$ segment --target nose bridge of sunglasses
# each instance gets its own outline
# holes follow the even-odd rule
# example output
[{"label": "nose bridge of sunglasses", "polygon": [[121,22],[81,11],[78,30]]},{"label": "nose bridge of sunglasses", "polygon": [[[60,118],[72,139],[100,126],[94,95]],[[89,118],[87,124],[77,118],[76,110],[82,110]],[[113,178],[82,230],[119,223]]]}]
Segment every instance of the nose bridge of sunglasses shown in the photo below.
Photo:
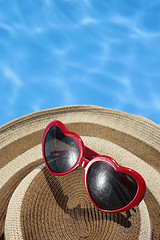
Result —
[{"label": "nose bridge of sunglasses", "polygon": [[85,156],[85,158],[87,158],[89,160],[93,159],[95,157],[99,156],[99,154],[91,149],[85,146],[84,152]]},{"label": "nose bridge of sunglasses", "polygon": [[85,168],[87,166],[88,162],[85,158],[81,158],[79,165],[80,166],[83,168]]}]

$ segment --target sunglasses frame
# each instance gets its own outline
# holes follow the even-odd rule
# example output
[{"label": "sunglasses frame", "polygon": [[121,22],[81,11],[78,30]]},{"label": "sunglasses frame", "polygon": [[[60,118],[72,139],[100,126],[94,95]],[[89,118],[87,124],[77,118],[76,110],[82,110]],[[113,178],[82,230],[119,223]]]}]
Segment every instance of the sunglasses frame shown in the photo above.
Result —
[{"label": "sunglasses frame", "polygon": [[[42,142],[42,151],[45,164],[49,172],[54,175],[58,176],[62,176],[67,174],[73,171],[80,166],[83,167],[84,171],[84,177],[86,190],[91,201],[97,209],[103,212],[113,213],[127,211],[133,208],[138,205],[143,198],[145,194],[146,190],[146,185],[144,180],[142,176],[137,172],[129,168],[123,167],[118,164],[114,159],[108,156],[102,155],[99,154],[89,148],[85,146],[82,140],[76,133],[69,131],[63,123],[57,120],[56,120],[49,123],[44,132]],[[109,163],[117,172],[125,173],[130,175],[131,176],[136,180],[137,184],[137,192],[135,196],[130,203],[122,208],[114,210],[106,210],[102,209],[96,205],[91,196],[88,187],[87,178],[88,180],[88,173],[91,166],[96,162],[100,162],[100,161]],[[56,126],[60,128],[65,136],[71,137],[78,145],[79,149],[79,156],[76,163],[75,163],[73,167],[66,171],[61,173],[57,173],[52,171],[49,167],[47,163],[47,161],[45,157],[45,141],[48,131],[55,126]],[[88,160],[84,159],[87,158]]]}]

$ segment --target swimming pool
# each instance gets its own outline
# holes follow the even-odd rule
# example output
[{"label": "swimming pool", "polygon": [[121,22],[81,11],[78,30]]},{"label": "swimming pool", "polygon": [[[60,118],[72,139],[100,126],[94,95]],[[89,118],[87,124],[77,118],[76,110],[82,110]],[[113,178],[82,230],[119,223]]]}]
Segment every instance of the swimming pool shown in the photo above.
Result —
[{"label": "swimming pool", "polygon": [[70,1],[66,0],[26,0],[22,1],[0,0],[0,108],[1,117],[0,120],[0,125],[4,124],[13,119],[32,112],[48,108],[70,105],[83,104],[99,105],[100,106],[119,110],[143,116],[149,118],[160,125],[160,50],[159,46],[160,38],[160,1],[128,1],[124,0],[120,1],[111,0],[107,1],[84,0],[82,1],[74,0]]}]

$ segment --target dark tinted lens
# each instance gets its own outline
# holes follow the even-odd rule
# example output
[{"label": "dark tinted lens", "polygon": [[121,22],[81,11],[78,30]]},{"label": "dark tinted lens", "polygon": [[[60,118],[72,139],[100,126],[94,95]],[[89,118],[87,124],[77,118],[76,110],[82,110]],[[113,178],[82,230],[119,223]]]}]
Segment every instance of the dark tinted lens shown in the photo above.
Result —
[{"label": "dark tinted lens", "polygon": [[98,207],[105,210],[114,210],[122,208],[131,202],[134,197],[135,197],[137,190],[137,184],[135,180],[130,176],[126,174],[117,172],[110,164],[105,162],[99,161],[100,162],[96,162],[90,167],[88,175],[88,186],[91,197]]},{"label": "dark tinted lens", "polygon": [[78,159],[79,153],[79,148],[77,143],[70,137],[64,135],[60,128],[59,128],[55,126],[48,131],[45,141],[45,157],[48,165],[50,169],[54,172],[59,173],[64,172],[72,168]]}]

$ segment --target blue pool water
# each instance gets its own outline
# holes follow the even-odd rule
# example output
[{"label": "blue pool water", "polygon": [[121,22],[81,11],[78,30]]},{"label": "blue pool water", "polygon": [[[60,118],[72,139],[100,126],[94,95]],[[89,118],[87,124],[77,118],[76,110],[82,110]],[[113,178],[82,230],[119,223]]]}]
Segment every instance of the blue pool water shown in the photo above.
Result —
[{"label": "blue pool water", "polygon": [[160,13],[160,1],[140,0],[41,0],[0,0],[0,120],[0,125],[12,120],[23,115],[43,109],[69,105],[84,104],[98,105],[104,107],[115,109],[147,117],[160,125]]}]

